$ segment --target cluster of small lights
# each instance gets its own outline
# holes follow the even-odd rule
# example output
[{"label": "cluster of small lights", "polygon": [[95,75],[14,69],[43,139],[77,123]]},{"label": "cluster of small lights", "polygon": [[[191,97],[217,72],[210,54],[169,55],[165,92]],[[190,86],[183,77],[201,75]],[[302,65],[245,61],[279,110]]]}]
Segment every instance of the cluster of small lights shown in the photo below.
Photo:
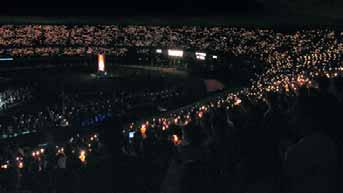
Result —
[{"label": "cluster of small lights", "polygon": [[[235,55],[254,55],[266,65],[263,73],[259,75],[257,79],[251,82],[251,86],[234,93],[223,93],[216,97],[210,99],[205,102],[195,104],[185,109],[180,110],[159,118],[154,118],[151,125],[145,125],[142,134],[146,138],[146,133],[149,129],[166,131],[172,125],[186,125],[192,121],[191,114],[196,119],[204,118],[204,114],[213,108],[224,107],[228,109],[234,106],[239,106],[242,102],[242,98],[248,97],[257,100],[263,100],[266,93],[270,92],[294,94],[299,88],[304,86],[309,87],[313,86],[313,80],[317,77],[335,78],[343,75],[343,63],[341,62],[343,50],[343,43],[338,43],[336,39],[339,34],[335,34],[334,32],[318,33],[314,31],[303,31],[304,34],[298,33],[291,35],[277,35],[276,41],[273,46],[267,47],[268,43],[250,47],[243,47],[246,49],[237,48],[237,51],[229,50]],[[171,140],[174,144],[181,139],[175,134],[171,134]],[[132,131],[137,129],[137,124],[131,123],[128,130]],[[291,41],[286,46],[284,41],[290,39]],[[288,49],[275,50],[283,47],[287,47]],[[317,43],[313,42],[318,38]],[[301,40],[298,38],[303,35]]]},{"label": "cluster of small lights", "polygon": [[[188,107],[176,112],[169,113],[168,116],[155,118],[149,121],[145,121],[140,124],[131,123],[128,128],[124,130],[125,135],[131,132],[136,132],[138,125],[138,130],[141,135],[140,135],[144,140],[147,136],[148,129],[152,129],[156,131],[167,132],[172,125],[179,126],[184,126],[190,123],[194,120],[198,119],[202,119],[206,113],[216,108],[224,107],[231,108],[235,106],[239,106],[242,101],[239,96],[241,92],[235,93],[226,93],[221,96],[217,96],[203,103],[196,104],[192,106]],[[176,145],[181,143],[181,139],[179,135],[174,133],[170,135],[170,140]]]},{"label": "cluster of small lights", "polygon": [[[246,96],[253,99],[262,100],[266,92],[281,92],[293,95],[301,86],[312,86],[313,78],[324,76],[332,78],[342,75],[343,69],[341,61],[343,52],[342,33],[326,29],[310,30],[303,30],[293,33],[282,34],[269,29],[261,29],[251,30],[243,28],[216,28],[208,28],[212,32],[218,31],[221,33],[211,33],[216,35],[211,36],[207,35],[201,36],[205,41],[195,41],[191,38],[184,37],[181,29],[179,34],[176,30],[171,32],[178,34],[180,38],[174,38],[185,40],[185,41],[175,42],[176,45],[166,43],[164,47],[179,47],[180,49],[191,48],[198,50],[224,51],[224,53],[236,56],[248,56],[255,60],[256,59],[265,64],[265,70],[255,80],[251,81],[251,86],[236,92],[225,92],[217,96],[207,100],[173,112],[152,119],[137,123],[131,123],[123,132],[128,134],[130,132],[140,133],[143,138],[147,137],[150,130],[164,132],[168,132],[172,125],[180,126],[184,126],[197,119],[202,119],[207,112],[219,107],[230,108],[236,106],[240,106]],[[183,57],[183,50],[168,50],[168,56]],[[170,139],[176,144],[180,142],[180,137],[176,134],[171,134]],[[213,55],[211,59],[217,59],[218,57]],[[193,44],[186,42],[189,38]],[[159,48],[156,53],[163,52]]]},{"label": "cluster of small lights", "polygon": [[196,52],[195,55],[196,55],[196,59],[201,60],[205,60],[206,59],[206,55],[208,54],[200,52]]},{"label": "cluster of small lights", "polygon": [[[86,164],[87,159],[87,155],[92,152],[92,145],[100,140],[97,134],[93,134],[82,139],[82,140],[85,144],[86,142],[86,148],[79,150],[79,152],[78,157],[82,163]],[[24,168],[24,161],[26,157],[25,157],[20,156],[16,157],[15,163],[10,163],[9,159],[4,163],[0,165],[0,170],[8,169],[12,164],[15,164],[15,166],[21,169]],[[31,154],[32,158],[38,161],[42,161],[44,156],[45,150],[44,148],[42,148],[32,149]],[[65,154],[63,146],[56,146],[56,155],[63,155]],[[78,152],[77,151],[77,150],[73,148],[72,153]]]}]

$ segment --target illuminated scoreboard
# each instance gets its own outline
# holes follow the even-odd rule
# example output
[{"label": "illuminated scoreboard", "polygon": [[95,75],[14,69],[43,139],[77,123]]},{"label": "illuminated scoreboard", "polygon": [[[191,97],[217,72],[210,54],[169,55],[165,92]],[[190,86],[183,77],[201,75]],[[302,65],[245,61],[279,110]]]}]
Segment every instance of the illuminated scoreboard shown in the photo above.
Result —
[{"label": "illuminated scoreboard", "polygon": [[98,71],[104,72],[105,70],[105,56],[103,54],[99,54],[98,57]]}]

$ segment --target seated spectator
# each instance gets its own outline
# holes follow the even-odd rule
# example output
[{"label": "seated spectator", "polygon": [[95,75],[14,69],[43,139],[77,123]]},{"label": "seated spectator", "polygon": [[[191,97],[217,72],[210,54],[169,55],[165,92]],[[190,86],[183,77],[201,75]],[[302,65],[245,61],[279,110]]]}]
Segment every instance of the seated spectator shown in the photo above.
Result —
[{"label": "seated spectator", "polygon": [[[188,192],[191,190],[196,190],[200,191],[199,187],[201,186],[201,182],[197,182],[197,178],[191,173],[187,173],[195,170],[186,170],[190,167],[200,164],[205,163],[208,159],[208,154],[206,148],[202,146],[205,138],[204,137],[200,127],[192,124],[188,124],[183,130],[183,134],[182,141],[178,148],[178,150],[171,162],[165,178],[161,188],[161,192],[166,193],[175,193]],[[204,167],[203,170],[207,170]],[[206,191],[204,188],[202,191]],[[202,182],[205,183],[206,180]]]},{"label": "seated spectator", "polygon": [[317,114],[319,113],[316,104],[315,100],[311,98],[308,98],[299,102],[296,116],[297,116],[297,126],[295,131],[299,139],[297,143],[290,147],[286,154],[285,165],[284,171],[289,181],[288,187],[290,192],[304,193],[313,192],[319,192],[323,193],[328,192],[333,192],[336,186],[337,154],[334,142],[328,135],[323,132],[326,128],[320,128],[323,126],[317,122],[319,122]]},{"label": "seated spectator", "polygon": [[[240,138],[240,161],[237,167],[239,179],[240,186],[238,187],[239,191],[250,192],[278,192],[280,189],[279,184],[281,168],[281,159],[279,155],[278,148],[278,144],[276,139],[275,132],[269,133],[270,130],[268,129],[259,122],[261,122],[256,115],[252,115],[250,119],[246,121],[250,123],[246,128],[240,128],[239,134]],[[275,130],[280,128],[274,128]]]},{"label": "seated spectator", "polygon": [[214,138],[211,144],[209,144],[210,154],[210,170],[208,175],[210,175],[212,184],[211,192],[220,192],[224,189],[230,190],[233,188],[229,185],[235,181],[234,167],[238,160],[238,150],[239,152],[238,143],[238,139],[233,124],[227,115],[227,112],[223,109],[219,109],[214,115],[212,123],[213,123],[213,130]]}]

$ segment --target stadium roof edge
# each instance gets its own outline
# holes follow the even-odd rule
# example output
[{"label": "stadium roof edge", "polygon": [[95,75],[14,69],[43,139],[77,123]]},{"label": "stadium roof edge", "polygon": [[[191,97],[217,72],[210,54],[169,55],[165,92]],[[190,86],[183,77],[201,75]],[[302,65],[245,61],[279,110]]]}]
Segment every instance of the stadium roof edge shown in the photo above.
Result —
[{"label": "stadium roof edge", "polygon": [[172,17],[149,17],[145,16],[139,17],[126,17],[114,16],[105,18],[99,17],[89,17],[85,16],[81,17],[51,17],[47,18],[30,16],[0,16],[0,25],[11,24],[21,25],[28,24],[35,24],[74,25],[111,25],[163,25],[178,26],[182,25],[199,26],[222,26],[263,27],[283,27],[287,26],[298,27],[343,27],[343,22],[339,19],[335,19],[320,17],[313,17],[281,16],[277,17],[273,16],[245,16],[233,15],[231,16],[201,17],[184,17],[180,16]]}]

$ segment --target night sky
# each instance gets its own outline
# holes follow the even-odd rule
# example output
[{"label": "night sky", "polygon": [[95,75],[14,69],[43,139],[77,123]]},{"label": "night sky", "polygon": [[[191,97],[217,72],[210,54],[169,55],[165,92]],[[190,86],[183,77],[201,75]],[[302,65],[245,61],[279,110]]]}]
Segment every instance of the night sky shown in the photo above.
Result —
[{"label": "night sky", "polygon": [[247,14],[254,13],[263,13],[264,9],[261,3],[256,0],[238,0],[234,1],[206,0],[148,0],[123,0],[119,1],[115,0],[110,1],[110,0],[101,1],[97,0],[90,1],[74,0],[56,0],[36,1],[32,0],[30,1],[20,2],[17,0],[8,0],[10,1],[1,2],[0,15],[37,16],[138,16],[142,15],[151,16],[157,15],[166,16],[186,15],[196,16],[219,15],[227,15],[239,13]]},{"label": "night sky", "polygon": [[185,17],[190,16],[194,17],[201,16],[247,16],[251,18],[268,18],[288,18],[289,16],[314,18],[313,16],[339,18],[343,19],[343,0],[303,0],[299,1],[289,0],[201,0],[27,0],[23,1],[19,0],[3,0],[0,5],[0,16],[30,16],[53,17],[66,17],[89,16],[93,17],[134,16],[151,16],[157,18],[177,16]]}]

